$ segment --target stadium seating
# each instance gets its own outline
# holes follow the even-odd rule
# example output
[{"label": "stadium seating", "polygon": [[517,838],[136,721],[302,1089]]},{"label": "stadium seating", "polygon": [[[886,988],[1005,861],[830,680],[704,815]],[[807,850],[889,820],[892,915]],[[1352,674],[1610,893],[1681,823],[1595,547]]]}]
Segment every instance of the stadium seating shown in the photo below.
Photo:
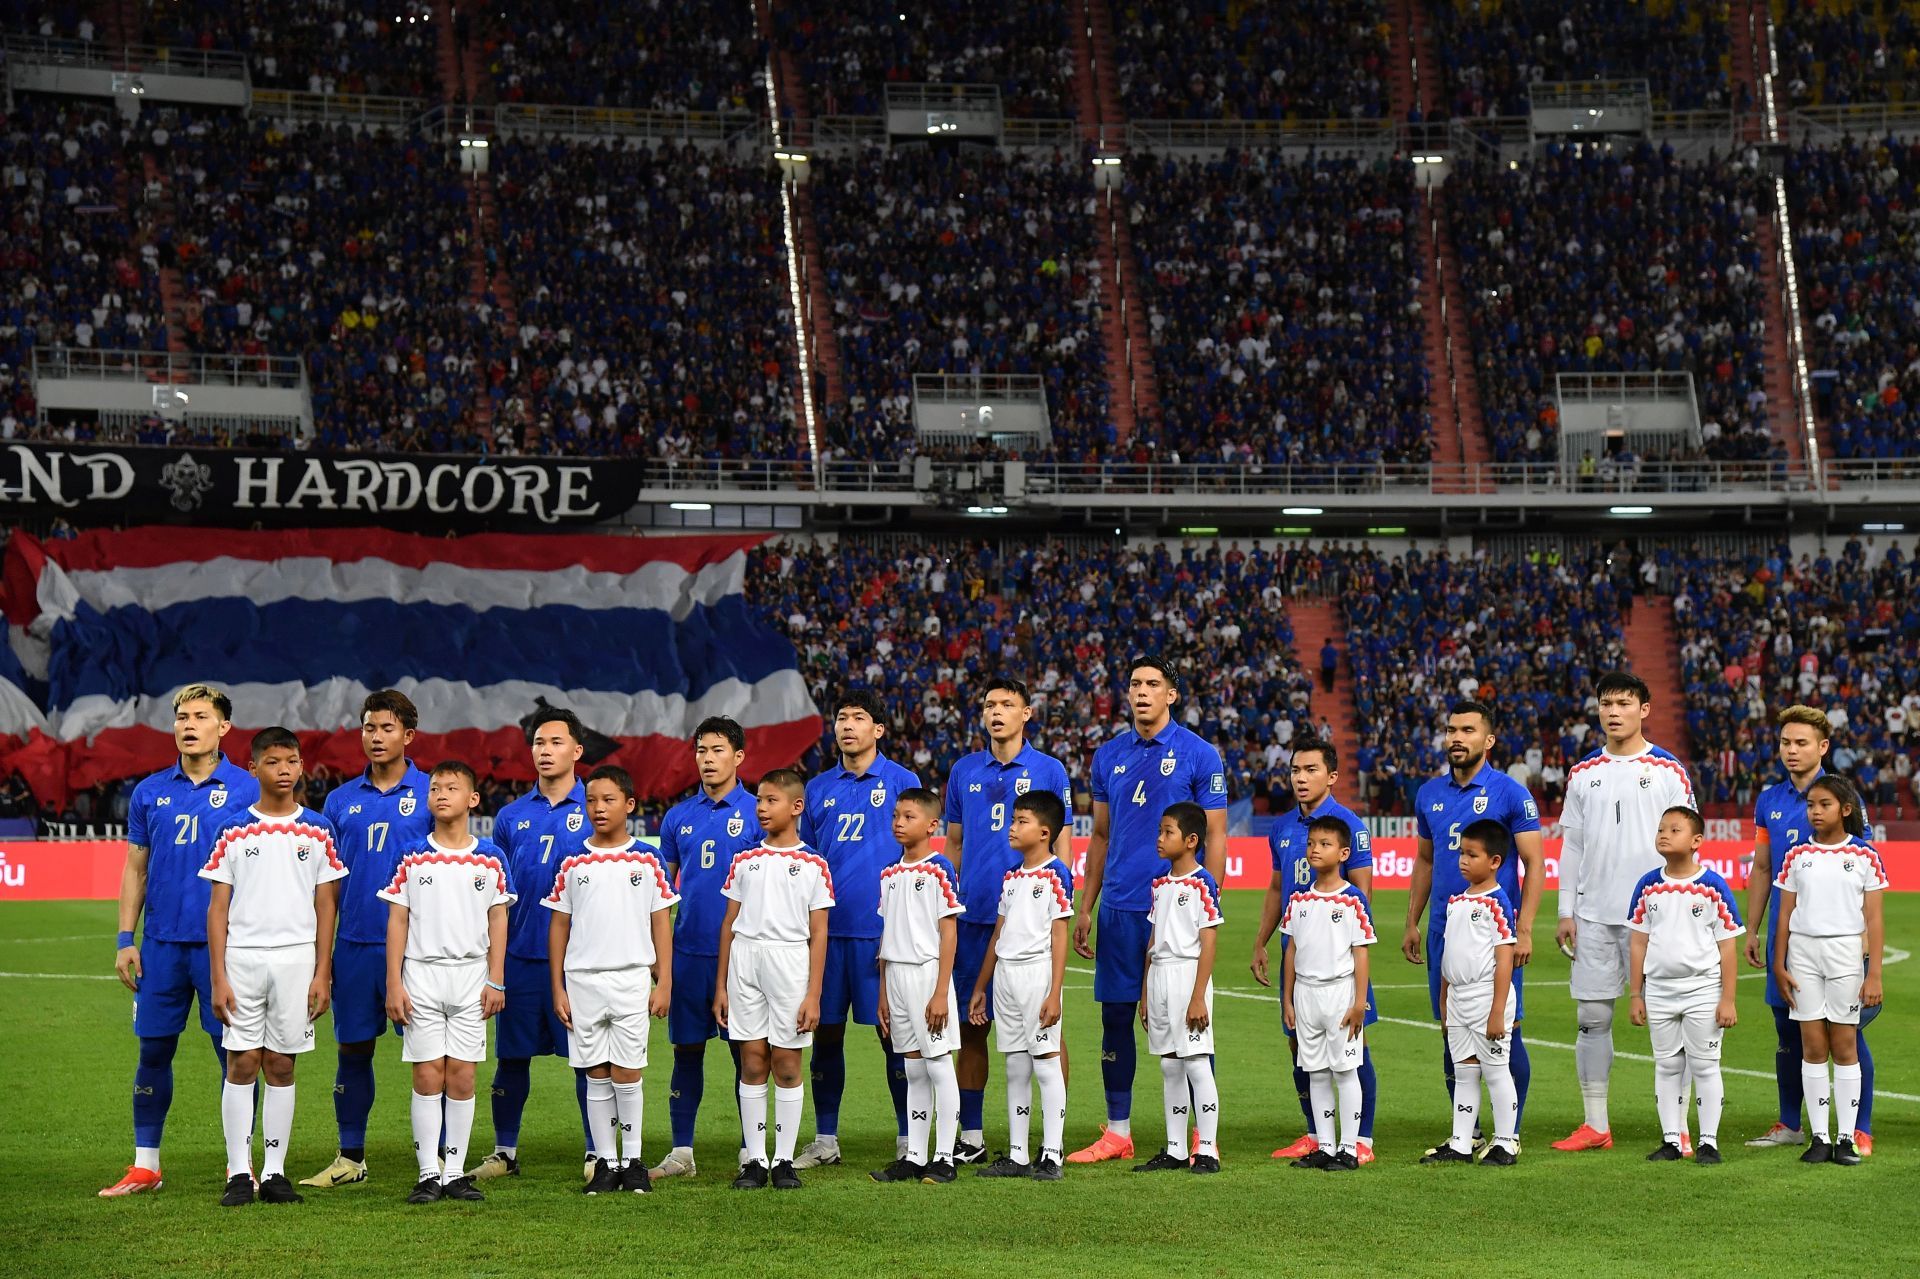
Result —
[{"label": "stadium seating", "polygon": [[1788,102],[1793,106],[1832,106],[1915,101],[1920,95],[1920,34],[1910,5],[1833,4],[1825,0],[1775,0],[1775,41]]},{"label": "stadium seating", "polygon": [[141,42],[169,47],[238,52],[246,56],[254,86],[317,93],[342,93],[428,97],[434,94],[436,37],[431,24],[433,5],[426,0],[304,0],[297,4],[273,3],[269,0],[150,0]]},{"label": "stadium seating", "polygon": [[747,111],[765,114],[765,49],[754,32],[751,6],[728,0],[649,0],[645,3],[604,4],[586,0],[545,0],[496,6],[499,21],[482,33],[482,58],[499,101],[676,111]]},{"label": "stadium seating", "polygon": [[1427,461],[1430,447],[1419,306],[1412,164],[1325,158],[1300,164],[1269,152],[1230,152],[1216,160],[1137,155],[1129,162],[1126,187],[1164,414],[1158,445],[1184,461],[1229,461],[1252,465]]},{"label": "stadium seating", "polygon": [[1077,158],[986,150],[906,147],[817,161],[810,191],[848,397],[845,414],[831,419],[828,440],[842,457],[886,457],[910,445],[912,376],[917,373],[1033,373],[1045,378],[1056,454],[1077,459],[1099,455],[1111,442],[1099,304],[1090,167]]},{"label": "stadium seating", "polygon": [[1767,425],[1762,365],[1764,300],[1754,223],[1771,201],[1771,185],[1756,169],[1735,160],[1694,166],[1643,143],[1629,148],[1548,144],[1535,161],[1512,168],[1481,162],[1457,166],[1448,182],[1446,204],[1478,346],[1475,356],[1488,439],[1498,462],[1552,462],[1558,457],[1553,375],[1561,372],[1691,371],[1702,419],[1704,456],[1720,460],[1749,460],[1782,455]]},{"label": "stadium seating", "polygon": [[514,360],[492,378],[499,431],[518,433],[527,451],[589,453],[654,451],[662,456],[793,458],[804,454],[804,437],[793,425],[791,339],[777,180],[770,170],[697,150],[514,139],[495,149],[494,176],[501,196],[504,255],[519,298]]},{"label": "stadium seating", "polygon": [[1137,2],[1114,6],[1120,101],[1131,119],[1277,120],[1314,118],[1379,118],[1387,114],[1388,7],[1379,0],[1313,0],[1309,3],[1231,3],[1227,0],[1199,0],[1175,7]]},{"label": "stadium seating", "polygon": [[1788,156],[1788,187],[1817,412],[1830,426],[1834,452],[1841,458],[1892,459],[1912,457],[1920,433],[1920,349],[1916,349],[1915,305],[1920,296],[1920,239],[1911,216],[1920,192],[1920,147],[1888,139],[1821,149],[1804,147]]}]

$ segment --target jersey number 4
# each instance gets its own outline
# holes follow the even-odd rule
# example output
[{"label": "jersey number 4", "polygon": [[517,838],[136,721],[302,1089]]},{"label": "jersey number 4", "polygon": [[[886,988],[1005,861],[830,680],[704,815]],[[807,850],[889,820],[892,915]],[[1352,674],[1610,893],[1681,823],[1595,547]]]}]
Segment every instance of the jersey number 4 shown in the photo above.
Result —
[{"label": "jersey number 4", "polygon": [[1137,782],[1135,790],[1132,795],[1130,801],[1133,805],[1144,806],[1148,803],[1145,779]]}]

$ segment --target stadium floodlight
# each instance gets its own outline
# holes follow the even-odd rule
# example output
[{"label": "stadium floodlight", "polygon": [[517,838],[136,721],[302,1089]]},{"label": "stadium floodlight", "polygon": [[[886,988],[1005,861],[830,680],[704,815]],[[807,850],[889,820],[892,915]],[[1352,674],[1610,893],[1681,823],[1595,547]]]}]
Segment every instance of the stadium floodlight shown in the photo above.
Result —
[{"label": "stadium floodlight", "polygon": [[1282,508],[1282,514],[1292,516],[1317,516],[1323,514],[1325,510],[1321,507],[1289,506]]},{"label": "stadium floodlight", "polygon": [[690,502],[676,501],[669,504],[671,510],[686,512],[702,512],[711,511],[713,504],[706,502]]},{"label": "stadium floodlight", "polygon": [[1008,514],[1009,508],[1005,506],[975,506],[966,507],[967,514],[977,516],[998,516]]},{"label": "stadium floodlight", "polygon": [[1652,506],[1636,505],[1616,505],[1609,508],[1610,514],[1617,516],[1627,516],[1650,515],[1653,511]]},{"label": "stadium floodlight", "polygon": [[1862,526],[1864,532],[1899,533],[1905,531],[1907,526],[1903,523],[1867,523]]}]

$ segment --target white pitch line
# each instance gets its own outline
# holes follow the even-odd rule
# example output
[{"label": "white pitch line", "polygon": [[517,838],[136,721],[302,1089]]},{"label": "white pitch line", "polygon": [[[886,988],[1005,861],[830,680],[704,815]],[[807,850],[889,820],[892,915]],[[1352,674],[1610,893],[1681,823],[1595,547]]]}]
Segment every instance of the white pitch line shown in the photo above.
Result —
[{"label": "white pitch line", "polygon": [[73,935],[58,937],[18,937],[0,938],[0,943],[21,944],[48,944],[92,940],[98,940],[102,934],[96,933]]},{"label": "white pitch line", "polygon": [[86,974],[31,972],[0,972],[0,979],[30,979],[119,981],[118,976],[111,974]]}]

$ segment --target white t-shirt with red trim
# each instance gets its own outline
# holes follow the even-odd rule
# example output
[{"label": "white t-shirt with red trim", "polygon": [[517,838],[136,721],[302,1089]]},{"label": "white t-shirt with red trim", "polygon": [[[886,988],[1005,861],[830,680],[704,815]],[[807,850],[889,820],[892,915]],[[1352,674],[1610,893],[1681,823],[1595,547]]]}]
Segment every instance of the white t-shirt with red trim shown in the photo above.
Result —
[{"label": "white t-shirt with red trim", "polygon": [[465,850],[450,851],[428,838],[426,849],[407,854],[400,861],[390,882],[377,893],[378,898],[409,909],[406,961],[447,964],[486,959],[489,940],[488,913],[494,905],[511,905],[517,897],[510,884],[504,853],[490,841],[476,838]]},{"label": "white t-shirt with red trim", "polygon": [[1202,866],[1189,875],[1159,877],[1153,881],[1149,911],[1152,933],[1150,956],[1154,962],[1198,961],[1200,955],[1200,937],[1204,929],[1218,927],[1222,921],[1217,883]]},{"label": "white t-shirt with red trim", "polygon": [[1888,879],[1879,851],[1859,837],[1850,837],[1844,844],[1828,845],[1807,841],[1794,846],[1784,859],[1774,886],[1797,895],[1789,927],[1792,934],[1813,937],[1857,936],[1865,931],[1864,905],[1865,893],[1887,889]]},{"label": "white t-shirt with red trim", "polygon": [[1017,867],[1004,875],[998,909],[1002,922],[994,953],[1001,962],[1026,962],[1051,958],[1053,921],[1072,918],[1073,873],[1055,856],[1035,868]]},{"label": "white t-shirt with red trim", "polygon": [[602,848],[590,844],[561,862],[542,906],[572,916],[564,963],[565,972],[607,971],[651,966],[656,959],[651,917],[681,900],[669,885],[664,868],[651,847],[632,839],[624,849]]},{"label": "white t-shirt with red trim", "polygon": [[[1517,913],[1504,890],[1497,887],[1485,893],[1467,892],[1452,895],[1448,901],[1441,965],[1442,977],[1450,987],[1491,986],[1495,976],[1498,946],[1514,944]],[[1512,1004],[1509,1000],[1508,1009],[1511,1016]]]},{"label": "white t-shirt with red trim", "polygon": [[890,963],[923,963],[940,958],[940,921],[964,913],[957,889],[958,874],[950,861],[942,855],[935,854],[913,862],[899,861],[882,870],[878,912],[883,920],[879,958]]},{"label": "white t-shirt with red trim", "polygon": [[766,944],[791,945],[809,942],[812,910],[832,908],[835,901],[831,872],[825,859],[805,844],[782,848],[762,845],[734,855],[721,895],[740,904],[733,926],[734,937]]},{"label": "white t-shirt with red trim", "polygon": [[1644,962],[1644,998],[1655,1009],[1718,998],[1721,984],[1720,943],[1745,933],[1733,894],[1723,877],[1705,867],[1686,879],[1670,878],[1663,870],[1647,874],[1634,891],[1627,927],[1648,936]]},{"label": "white t-shirt with red trim", "polygon": [[1366,898],[1350,883],[1337,892],[1327,893],[1312,889],[1296,891],[1289,897],[1280,929],[1289,939],[1289,950],[1293,957],[1295,980],[1312,984],[1328,984],[1355,976],[1354,947],[1375,944],[1376,938]]},{"label": "white t-shirt with red trim", "polygon": [[333,828],[323,815],[303,807],[290,817],[264,817],[253,807],[235,815],[217,837],[209,860],[198,872],[200,878],[233,886],[226,943],[229,948],[270,948],[317,944],[317,917],[313,898],[318,885],[346,877],[349,871],[339,857]]}]

